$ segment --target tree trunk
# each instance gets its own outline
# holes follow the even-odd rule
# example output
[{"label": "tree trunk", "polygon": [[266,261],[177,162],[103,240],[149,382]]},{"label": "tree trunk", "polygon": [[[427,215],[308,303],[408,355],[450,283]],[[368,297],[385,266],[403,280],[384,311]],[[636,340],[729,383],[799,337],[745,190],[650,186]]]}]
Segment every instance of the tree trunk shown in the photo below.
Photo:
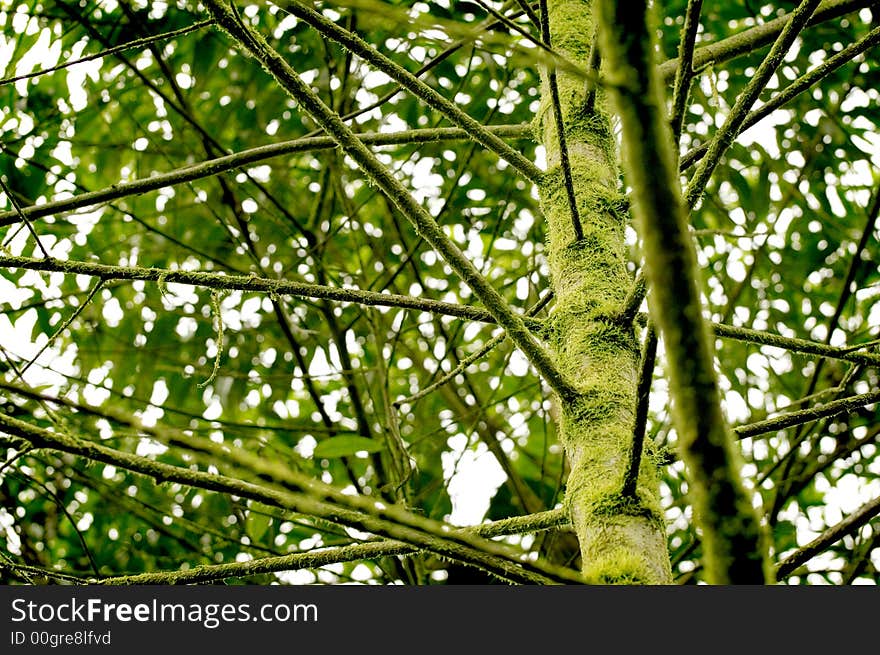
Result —
[{"label": "tree trunk", "polygon": [[[557,302],[547,331],[561,371],[576,387],[578,394],[574,399],[559,399],[559,433],[571,465],[565,500],[580,543],[584,573],[590,582],[629,584],[668,584],[671,578],[657,468],[648,445],[641,460],[636,491],[631,497],[621,493],[632,447],[640,352],[639,342],[632,322],[618,318],[634,283],[626,267],[625,214],[622,210],[616,145],[600,94],[593,101],[585,77],[561,67],[542,70],[542,104],[535,121],[538,135],[546,150],[547,172],[538,189],[549,232],[548,257]],[[582,0],[549,0],[548,7],[550,41],[553,50],[583,70],[588,70],[593,30],[589,2]],[[556,123],[556,115],[562,117],[562,141]],[[562,161],[568,159],[568,175]]]}]

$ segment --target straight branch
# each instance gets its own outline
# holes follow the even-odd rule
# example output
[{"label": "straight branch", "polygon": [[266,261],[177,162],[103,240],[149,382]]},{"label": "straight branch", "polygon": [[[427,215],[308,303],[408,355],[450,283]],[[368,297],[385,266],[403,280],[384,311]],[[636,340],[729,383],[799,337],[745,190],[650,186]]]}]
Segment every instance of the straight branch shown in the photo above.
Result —
[{"label": "straight branch", "polygon": [[[292,570],[319,568],[330,564],[395,556],[403,556],[418,553],[418,548],[401,542],[382,540],[280,556],[270,556],[243,562],[234,562],[216,565],[197,566],[181,571],[154,572],[98,579],[89,582],[105,585],[165,584],[192,584],[223,580],[232,577],[241,577]],[[467,534],[475,534],[485,538],[489,538],[506,534],[529,532],[550,529],[564,524],[567,520],[564,511],[559,509],[521,517],[492,522],[461,530]]]},{"label": "straight branch", "polygon": [[127,42],[117,46],[49,68],[0,80],[0,87],[20,81],[50,74],[80,64],[114,55],[129,50],[152,44],[156,42],[175,38],[196,31],[213,24],[213,20],[204,20],[187,27]]},{"label": "straight branch", "polygon": [[776,571],[777,580],[781,580],[789,575],[798,567],[826,549],[831,545],[845,536],[854,532],[869,522],[880,513],[880,496],[865,504],[850,516],[828,529],[811,542],[797,550],[780,563]]},{"label": "straight branch", "polygon": [[91,262],[50,259],[40,259],[0,255],[0,267],[13,269],[19,268],[49,272],[61,272],[73,275],[83,275],[111,280],[139,280],[197,286],[217,290],[235,290],[265,293],[270,295],[332,300],[372,306],[397,307],[478,321],[496,323],[495,319],[485,309],[417,297],[275,279],[219,273],[110,265]]},{"label": "straight branch", "polygon": [[684,115],[690,88],[695,72],[693,68],[694,51],[702,4],[702,0],[689,0],[686,11],[679,49],[679,62],[673,87],[673,99],[670,120],[674,140],[677,144],[680,137]]},{"label": "straight branch", "polygon": [[[84,193],[61,200],[21,208],[21,215],[15,211],[0,212],[0,227],[19,222],[24,217],[31,220],[83,208],[90,207],[107,202],[205,178],[284,155],[332,149],[338,145],[330,136],[302,138],[246,149],[236,153],[207,160],[198,164],[177,169],[139,180],[119,183],[104,189]],[[364,144],[376,146],[416,144],[468,139],[468,133],[459,128],[426,128],[384,134],[371,132],[356,135]],[[531,128],[526,125],[485,126],[487,131],[499,137],[531,139]]]},{"label": "straight branch", "polygon": [[[549,66],[547,73],[557,139],[559,147],[560,160],[571,218],[575,241],[582,241],[583,233],[575,191],[565,133],[565,127],[559,93],[556,71],[555,67]],[[540,4],[542,20],[541,25],[542,39],[547,48],[551,47],[550,21],[548,17],[547,0],[540,0]]]},{"label": "straight branch", "polygon": [[880,401],[880,391],[873,391],[862,394],[851,396],[805,409],[786,413],[779,416],[750,424],[736,427],[733,430],[739,440],[781,430],[790,427],[800,425],[821,419],[851,412],[855,410]]}]

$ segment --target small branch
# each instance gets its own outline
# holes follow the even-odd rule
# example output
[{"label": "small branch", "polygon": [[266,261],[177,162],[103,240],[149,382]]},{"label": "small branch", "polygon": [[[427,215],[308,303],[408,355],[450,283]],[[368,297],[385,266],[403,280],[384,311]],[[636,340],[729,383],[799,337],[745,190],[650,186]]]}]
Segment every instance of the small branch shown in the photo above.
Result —
[{"label": "small branch", "polygon": [[50,258],[49,254],[32,224],[24,214],[21,207],[11,191],[7,186],[2,176],[0,176],[0,187],[8,199],[13,208],[13,213],[24,223],[36,242],[38,248],[46,259]]},{"label": "small branch", "polygon": [[[450,44],[441,52],[426,62],[413,74],[418,77],[437,66],[466,44],[473,42],[473,37],[469,36],[455,41]],[[344,121],[349,121],[382,106],[404,89],[401,85],[397,84],[393,88],[375,101],[341,116]],[[498,26],[498,22],[493,20],[487,20],[476,27],[474,34],[485,30],[492,30]],[[524,0],[516,0],[522,6],[529,6]],[[310,136],[320,133],[319,129]]]},{"label": "small branch", "polygon": [[[741,134],[820,81],[861,54],[880,43],[880,27],[877,27],[857,42],[848,46],[830,57],[824,62],[807,73],[801,76],[759,108],[750,112],[741,125],[737,134]],[[711,144],[708,143],[688,151],[681,159],[680,170],[684,171],[705,155]]]},{"label": "small branch", "polygon": [[32,476],[16,470],[14,474],[25,478],[35,485],[41,488],[45,494],[49,497],[64,516],[77,536],[84,553],[95,575],[100,575],[99,567],[86,540],[82,530],[78,527],[77,522],[68,509],[67,506],[55,491],[50,488],[44,483],[36,479]]},{"label": "small branch", "polygon": [[[96,205],[125,197],[132,196],[205,178],[284,155],[332,149],[338,144],[329,136],[303,138],[246,149],[234,154],[214,158],[195,165],[181,168],[142,179],[113,185],[105,189],[83,193],[72,197],[22,208],[21,214],[31,220]],[[469,138],[468,133],[459,128],[426,128],[384,134],[371,132],[356,135],[364,144],[376,146],[430,143],[448,140],[461,140]],[[485,126],[487,131],[499,137],[531,139],[531,128],[526,125]],[[17,211],[0,212],[0,228],[20,221],[21,217]]]},{"label": "small branch", "polygon": [[[583,240],[583,229],[581,223],[572,175],[567,144],[565,136],[565,127],[559,95],[556,71],[555,67],[549,66],[547,72],[555,125],[560,152],[560,159],[571,217],[575,241]],[[551,47],[551,37],[547,6],[547,0],[540,0],[542,40],[547,47]]]},{"label": "small branch", "polygon": [[98,277],[108,280],[139,280],[181,284],[216,289],[250,291],[279,296],[334,300],[372,306],[397,307],[483,322],[496,323],[495,319],[485,309],[423,298],[355,289],[350,289],[253,276],[229,275],[213,272],[200,272],[155,268],[129,267],[80,261],[47,260],[0,255],[0,267],[13,269],[17,268]]},{"label": "small branch", "polygon": [[[242,577],[275,572],[321,567],[330,564],[395,556],[402,556],[417,553],[419,549],[404,543],[386,540],[318,550],[310,552],[260,558],[251,561],[199,566],[183,571],[148,573],[91,580],[88,582],[105,585],[165,584],[191,584],[222,580],[232,577]],[[489,538],[506,534],[531,532],[559,527],[567,522],[565,512],[559,509],[521,517],[516,517],[459,530],[463,532]]]},{"label": "small branch", "polygon": [[532,8],[528,0],[515,0],[516,3],[529,19],[534,26],[539,29],[542,27],[542,23],[541,19]]},{"label": "small branch", "polygon": [[547,43],[535,38],[526,30],[500,12],[481,0],[474,0],[482,9],[497,20],[500,24],[517,33],[536,46],[540,48],[553,57],[555,54]]},{"label": "small branch", "polygon": [[[394,401],[393,405],[397,407],[415,402],[431,393],[444,385],[466,370],[470,365],[480,359],[506,339],[507,334],[504,332],[494,337],[478,350],[460,361],[458,365],[439,379],[411,396]],[[554,297],[552,292],[546,295],[527,311],[526,316],[535,316]]]},{"label": "small branch", "polygon": [[697,33],[702,5],[702,0],[689,0],[686,11],[679,49],[679,64],[677,68],[674,84],[672,108],[670,119],[674,142],[679,143],[684,115],[691,84],[694,77],[693,60]]},{"label": "small branch", "polygon": [[845,536],[854,532],[865,525],[880,513],[880,496],[863,505],[851,515],[830,528],[811,542],[796,551],[780,563],[776,571],[777,580],[781,580],[788,576],[799,566],[808,561],[831,545]]},{"label": "small branch", "polygon": [[637,392],[637,403],[633,436],[628,466],[624,479],[621,493],[622,497],[636,498],[637,483],[644,443],[649,405],[650,390],[656,359],[658,340],[653,324],[649,323],[646,333],[640,370]]},{"label": "small branch", "polygon": [[724,338],[761,345],[775,347],[798,353],[813,355],[852,362],[865,365],[880,365],[880,355],[867,352],[854,352],[858,348],[868,348],[871,344],[837,347],[818,342],[798,338],[786,337],[773,333],[746,328],[717,323],[712,323],[710,326],[716,337]]},{"label": "small branch", "polygon": [[88,305],[98,292],[103,288],[105,281],[100,277],[90,290],[87,296],[79,305],[71,315],[55,332],[38,352],[22,368],[19,374],[21,376],[28,370],[51,345],[72,323]]},{"label": "small branch", "polygon": [[619,315],[619,320],[625,324],[630,324],[634,322],[639,309],[647,293],[647,284],[645,279],[643,270],[640,270],[635,279],[630,293],[624,301],[622,310]]},{"label": "small branch", "polygon": [[852,396],[802,410],[786,413],[779,416],[754,423],[735,427],[733,431],[739,439],[742,439],[780,430],[790,427],[846,413],[880,401],[880,390]]},{"label": "small branch", "polygon": [[819,4],[819,0],[805,0],[790,14],[790,18],[774,43],[769,53],[764,59],[743,91],[738,97],[724,123],[715,134],[706,153],[684,192],[685,201],[688,207],[692,209],[700,199],[715,168],[740,131],[750,109],[757,100],[781,62]]},{"label": "small branch", "polygon": [[42,577],[68,583],[81,585],[88,584],[89,579],[43,568],[16,563],[0,552],[0,571],[7,570],[14,575],[18,575],[28,580],[29,584],[33,584],[33,577]]},{"label": "small branch", "polygon": [[220,297],[220,291],[214,290],[211,295],[211,304],[216,324],[215,341],[216,339],[216,354],[211,372],[208,378],[196,386],[202,388],[206,387],[215,380],[219,372],[221,359],[223,354],[225,325],[223,321]]},{"label": "small branch", "polygon": [[598,84],[598,75],[601,64],[601,56],[599,49],[598,27],[597,24],[594,28],[587,60],[587,91],[584,105],[586,113],[593,113],[595,110],[595,103]]},{"label": "small branch", "polygon": [[23,80],[53,73],[79,64],[117,54],[127,50],[142,47],[156,42],[170,39],[202,29],[213,24],[213,20],[205,20],[184,28],[132,41],[71,61],[52,67],[13,77],[0,80],[0,87]]},{"label": "small branch", "polygon": [[[792,17],[792,12],[772,20],[711,44],[695,49],[692,67],[698,70],[710,64],[719,64],[753,52],[773,42],[784,29]],[[875,0],[835,0],[823,2],[807,22],[807,27],[830,21],[865,7],[876,7],[879,3]],[[668,82],[674,79],[680,64],[678,57],[664,62],[658,67],[658,74],[662,80]]]}]

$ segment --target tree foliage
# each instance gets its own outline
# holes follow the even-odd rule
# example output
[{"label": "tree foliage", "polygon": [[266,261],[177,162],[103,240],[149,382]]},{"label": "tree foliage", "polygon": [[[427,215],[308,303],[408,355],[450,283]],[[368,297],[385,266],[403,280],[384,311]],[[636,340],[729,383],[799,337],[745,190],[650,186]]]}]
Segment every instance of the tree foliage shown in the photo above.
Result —
[{"label": "tree foliage", "polygon": [[[880,491],[880,348],[880,189],[880,7],[873,1],[715,3],[669,0],[651,7],[648,64],[614,67],[613,21],[580,35],[581,53],[541,21],[549,3],[368,0],[268,3],[34,0],[1,3],[0,206],[0,455],[0,582],[452,583],[462,582],[571,583],[587,570],[566,496],[574,450],[563,432],[592,369],[585,355],[583,375],[560,360],[559,323],[625,320],[633,343],[631,375],[633,398],[626,400],[623,453],[637,453],[631,479],[600,481],[625,490],[656,469],[662,528],[674,583],[713,582],[711,547],[726,522],[703,426],[684,410],[689,393],[698,416],[718,416],[730,446],[729,472],[749,506],[731,510],[760,521],[773,577],[790,584],[878,583]],[[542,114],[569,124],[564,108],[576,92],[580,108],[607,114],[615,198],[599,208],[619,222],[622,285],[614,283],[615,316],[591,306],[565,313],[547,198],[548,163],[559,167],[559,192],[576,218],[584,183],[578,160],[596,156],[591,142],[558,135]],[[652,271],[650,223],[637,213],[658,188],[677,199],[696,269]],[[668,329],[684,328],[669,290],[682,278],[694,288],[718,395],[700,395],[689,369]],[[632,136],[642,97],[626,99],[641,71],[657,85],[662,129],[642,144],[645,153],[666,152],[681,178],[667,180],[647,155],[620,161],[617,143]],[[644,511],[623,502],[603,508],[615,518]],[[570,225],[586,257],[592,241]],[[708,504],[692,493],[702,485],[710,491]]]}]

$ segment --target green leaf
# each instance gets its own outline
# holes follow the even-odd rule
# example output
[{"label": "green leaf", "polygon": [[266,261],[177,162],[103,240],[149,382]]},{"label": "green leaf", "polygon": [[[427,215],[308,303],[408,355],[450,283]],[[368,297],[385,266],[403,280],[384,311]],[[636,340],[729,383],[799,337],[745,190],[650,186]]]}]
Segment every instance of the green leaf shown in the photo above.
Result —
[{"label": "green leaf", "polygon": [[251,538],[256,542],[260,542],[273,522],[272,517],[262,513],[257,513],[252,511],[248,513],[247,524],[247,531]]},{"label": "green leaf", "polygon": [[384,445],[372,439],[356,436],[341,436],[329,438],[319,443],[314,450],[314,458],[333,458],[349,456],[359,452],[365,451],[370,453],[377,452],[383,449]]}]

